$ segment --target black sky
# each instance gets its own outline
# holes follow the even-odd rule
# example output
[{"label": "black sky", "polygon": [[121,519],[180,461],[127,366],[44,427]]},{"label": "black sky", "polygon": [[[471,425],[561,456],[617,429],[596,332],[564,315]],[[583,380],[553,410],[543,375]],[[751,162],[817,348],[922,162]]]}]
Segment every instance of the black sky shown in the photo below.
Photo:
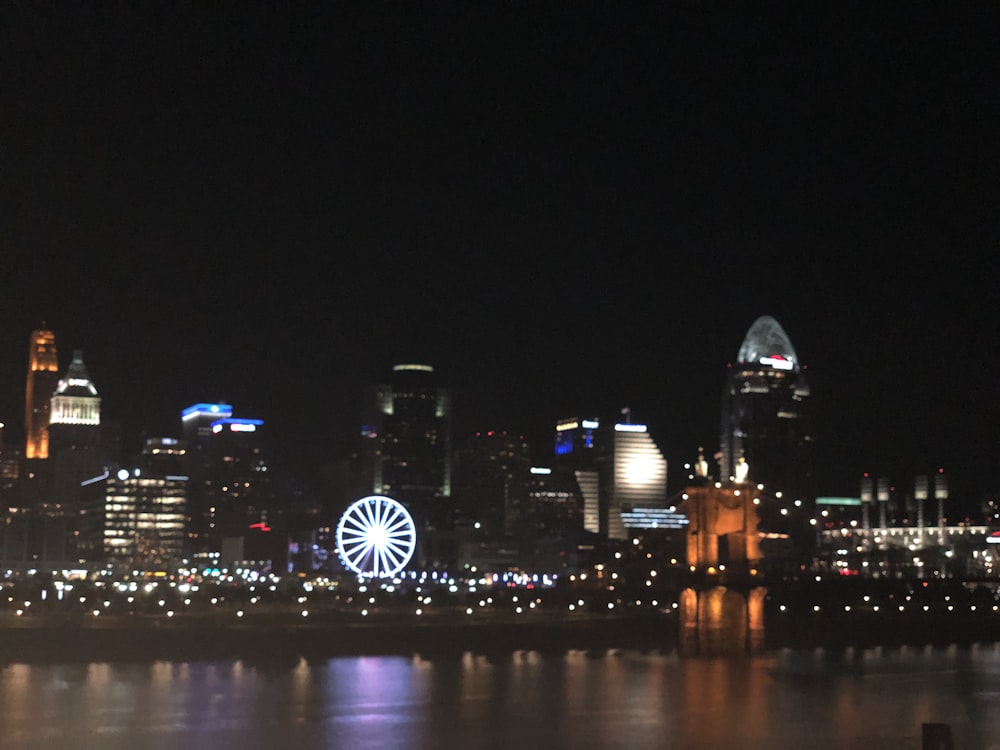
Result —
[{"label": "black sky", "polygon": [[1000,452],[997,387],[1000,118],[996,11],[988,4],[791,3],[708,7],[701,3],[7,3],[0,7],[0,300],[0,419],[20,428],[28,332],[44,321],[55,331],[64,366],[74,348],[82,349],[109,418],[123,419],[130,435],[176,433],[180,408],[195,401],[228,399],[240,415],[264,417],[283,461],[306,472],[347,449],[358,425],[358,393],[403,358],[430,362],[456,392],[456,431],[493,427],[528,433],[543,458],[554,418],[580,413],[610,416],[626,405],[649,426],[675,468],[701,445],[717,447],[719,397],[726,370],[754,318],[771,313],[783,324],[807,369],[820,417],[819,437],[828,492],[853,492],[861,470],[890,473],[899,482],[943,464],[961,489],[985,490]]}]

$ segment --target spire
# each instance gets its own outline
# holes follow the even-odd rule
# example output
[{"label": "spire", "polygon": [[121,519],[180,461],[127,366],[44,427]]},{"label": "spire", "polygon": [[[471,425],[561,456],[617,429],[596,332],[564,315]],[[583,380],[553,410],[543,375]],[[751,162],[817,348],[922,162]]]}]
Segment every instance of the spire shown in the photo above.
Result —
[{"label": "spire", "polygon": [[704,451],[703,447],[699,446],[697,460],[695,466],[695,475],[700,478],[707,478],[708,474],[708,464],[704,456]]},{"label": "spire", "polygon": [[55,395],[80,396],[97,396],[98,393],[90,378],[83,360],[82,350],[74,350],[72,360],[64,377],[60,380]]}]

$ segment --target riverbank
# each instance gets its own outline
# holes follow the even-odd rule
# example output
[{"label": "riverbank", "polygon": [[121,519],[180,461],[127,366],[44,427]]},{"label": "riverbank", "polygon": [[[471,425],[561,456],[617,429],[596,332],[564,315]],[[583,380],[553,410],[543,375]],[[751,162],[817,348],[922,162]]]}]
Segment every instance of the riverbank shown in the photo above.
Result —
[{"label": "riverbank", "polygon": [[672,650],[677,643],[673,619],[659,615],[612,618],[542,619],[514,622],[506,620],[465,622],[457,619],[373,618],[364,622],[304,622],[283,618],[225,623],[206,619],[111,617],[58,622],[21,622],[0,627],[0,662],[47,662],[241,659],[262,660],[371,655],[458,655],[467,651],[482,653],[528,650],[544,652],[611,649]]},{"label": "riverbank", "polygon": [[968,613],[946,612],[901,614],[892,612],[882,614],[870,612],[834,613],[821,613],[794,615],[777,614],[766,619],[765,636],[768,649],[785,648],[797,649],[853,647],[857,648],[913,646],[941,646],[949,644],[965,645],[1000,642],[1000,615],[992,612]]},{"label": "riverbank", "polygon": [[[388,614],[364,619],[309,619],[282,615],[243,618],[114,616],[65,618],[3,618],[0,622],[0,662],[53,663],[169,660],[174,661],[237,659],[252,661],[319,659],[342,656],[395,655],[450,656],[469,652],[486,654],[518,651],[563,652],[568,650],[601,651],[612,649],[672,652],[678,649],[678,632],[676,615],[662,613],[613,616],[464,618],[447,616],[423,617]],[[1000,617],[994,614],[921,613],[912,615],[866,613],[772,615],[766,618],[764,649],[770,651],[781,649],[857,648],[986,643],[1000,642]]]}]

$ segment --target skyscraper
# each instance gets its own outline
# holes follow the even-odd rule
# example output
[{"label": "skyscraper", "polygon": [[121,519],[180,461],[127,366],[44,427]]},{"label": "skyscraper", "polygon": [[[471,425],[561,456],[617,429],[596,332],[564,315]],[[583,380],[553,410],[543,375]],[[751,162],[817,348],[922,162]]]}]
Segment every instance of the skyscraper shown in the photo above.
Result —
[{"label": "skyscraper", "polygon": [[455,453],[453,498],[455,502],[456,521],[477,523],[483,537],[498,538],[511,529],[511,524],[525,504],[531,462],[529,448],[523,436],[503,431],[486,430],[478,432],[459,449]]},{"label": "skyscraper", "polygon": [[447,533],[453,529],[452,476],[451,391],[435,384],[433,367],[422,364],[397,364],[392,369],[392,377],[388,383],[370,386],[365,392],[362,409],[362,454],[366,483],[374,494],[388,495],[402,503],[411,513],[417,525],[418,553],[422,563],[447,565],[454,556],[453,541],[448,540]]},{"label": "skyscraper", "polygon": [[596,417],[588,418],[572,417],[557,420],[555,429],[553,465],[558,472],[571,472],[579,499],[583,531],[595,534],[607,533],[607,500],[601,497],[601,482],[599,470],[606,464],[608,452],[608,440],[600,433],[600,422]]},{"label": "skyscraper", "polygon": [[49,444],[48,431],[51,400],[58,383],[58,364],[54,333],[44,329],[32,331],[29,349],[29,360],[26,384],[25,413],[25,428],[26,438],[25,459],[47,459],[49,454]]},{"label": "skyscraper", "polygon": [[274,522],[275,509],[271,492],[271,483],[262,443],[262,419],[234,418],[232,406],[224,403],[198,403],[184,409],[181,413],[185,450],[181,463],[189,479],[188,508],[191,520],[189,531],[192,550],[197,554],[222,551],[223,539],[236,539],[246,536],[252,524],[268,525]]},{"label": "skyscraper", "polygon": [[106,561],[140,568],[178,563],[187,550],[186,477],[144,471],[138,467],[130,469],[121,467],[84,482],[79,528],[78,551],[84,559]]},{"label": "skyscraper", "polygon": [[70,506],[79,496],[80,483],[102,473],[104,460],[101,450],[100,398],[83,362],[82,351],[76,350],[66,373],[51,396],[49,433],[49,451],[53,462],[52,475],[51,501]]},{"label": "skyscraper", "polygon": [[772,316],[761,316],[753,323],[746,335],[738,352],[736,363],[730,367],[722,397],[720,448],[720,479],[727,482],[738,475],[742,458],[748,467],[748,481],[765,485],[770,491],[796,495],[813,496],[813,434],[809,403],[810,391],[795,351],[784,329]]},{"label": "skyscraper", "polygon": [[667,462],[644,424],[620,423],[614,426],[614,453],[613,470],[610,474],[611,485],[609,495],[607,530],[609,539],[625,539],[627,535],[625,523],[622,514],[639,508],[648,509],[660,509],[666,506]]}]

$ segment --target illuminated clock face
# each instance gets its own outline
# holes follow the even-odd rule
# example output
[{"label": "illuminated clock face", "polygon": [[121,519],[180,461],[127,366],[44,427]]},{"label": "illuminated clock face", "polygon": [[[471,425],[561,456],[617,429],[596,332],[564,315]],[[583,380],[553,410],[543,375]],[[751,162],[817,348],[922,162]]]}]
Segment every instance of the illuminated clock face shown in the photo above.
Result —
[{"label": "illuminated clock face", "polygon": [[404,569],[412,557],[416,539],[414,522],[406,509],[396,500],[383,496],[368,496],[353,503],[342,516],[337,527],[337,542],[338,554],[346,567],[361,576],[388,577],[395,575]]}]

